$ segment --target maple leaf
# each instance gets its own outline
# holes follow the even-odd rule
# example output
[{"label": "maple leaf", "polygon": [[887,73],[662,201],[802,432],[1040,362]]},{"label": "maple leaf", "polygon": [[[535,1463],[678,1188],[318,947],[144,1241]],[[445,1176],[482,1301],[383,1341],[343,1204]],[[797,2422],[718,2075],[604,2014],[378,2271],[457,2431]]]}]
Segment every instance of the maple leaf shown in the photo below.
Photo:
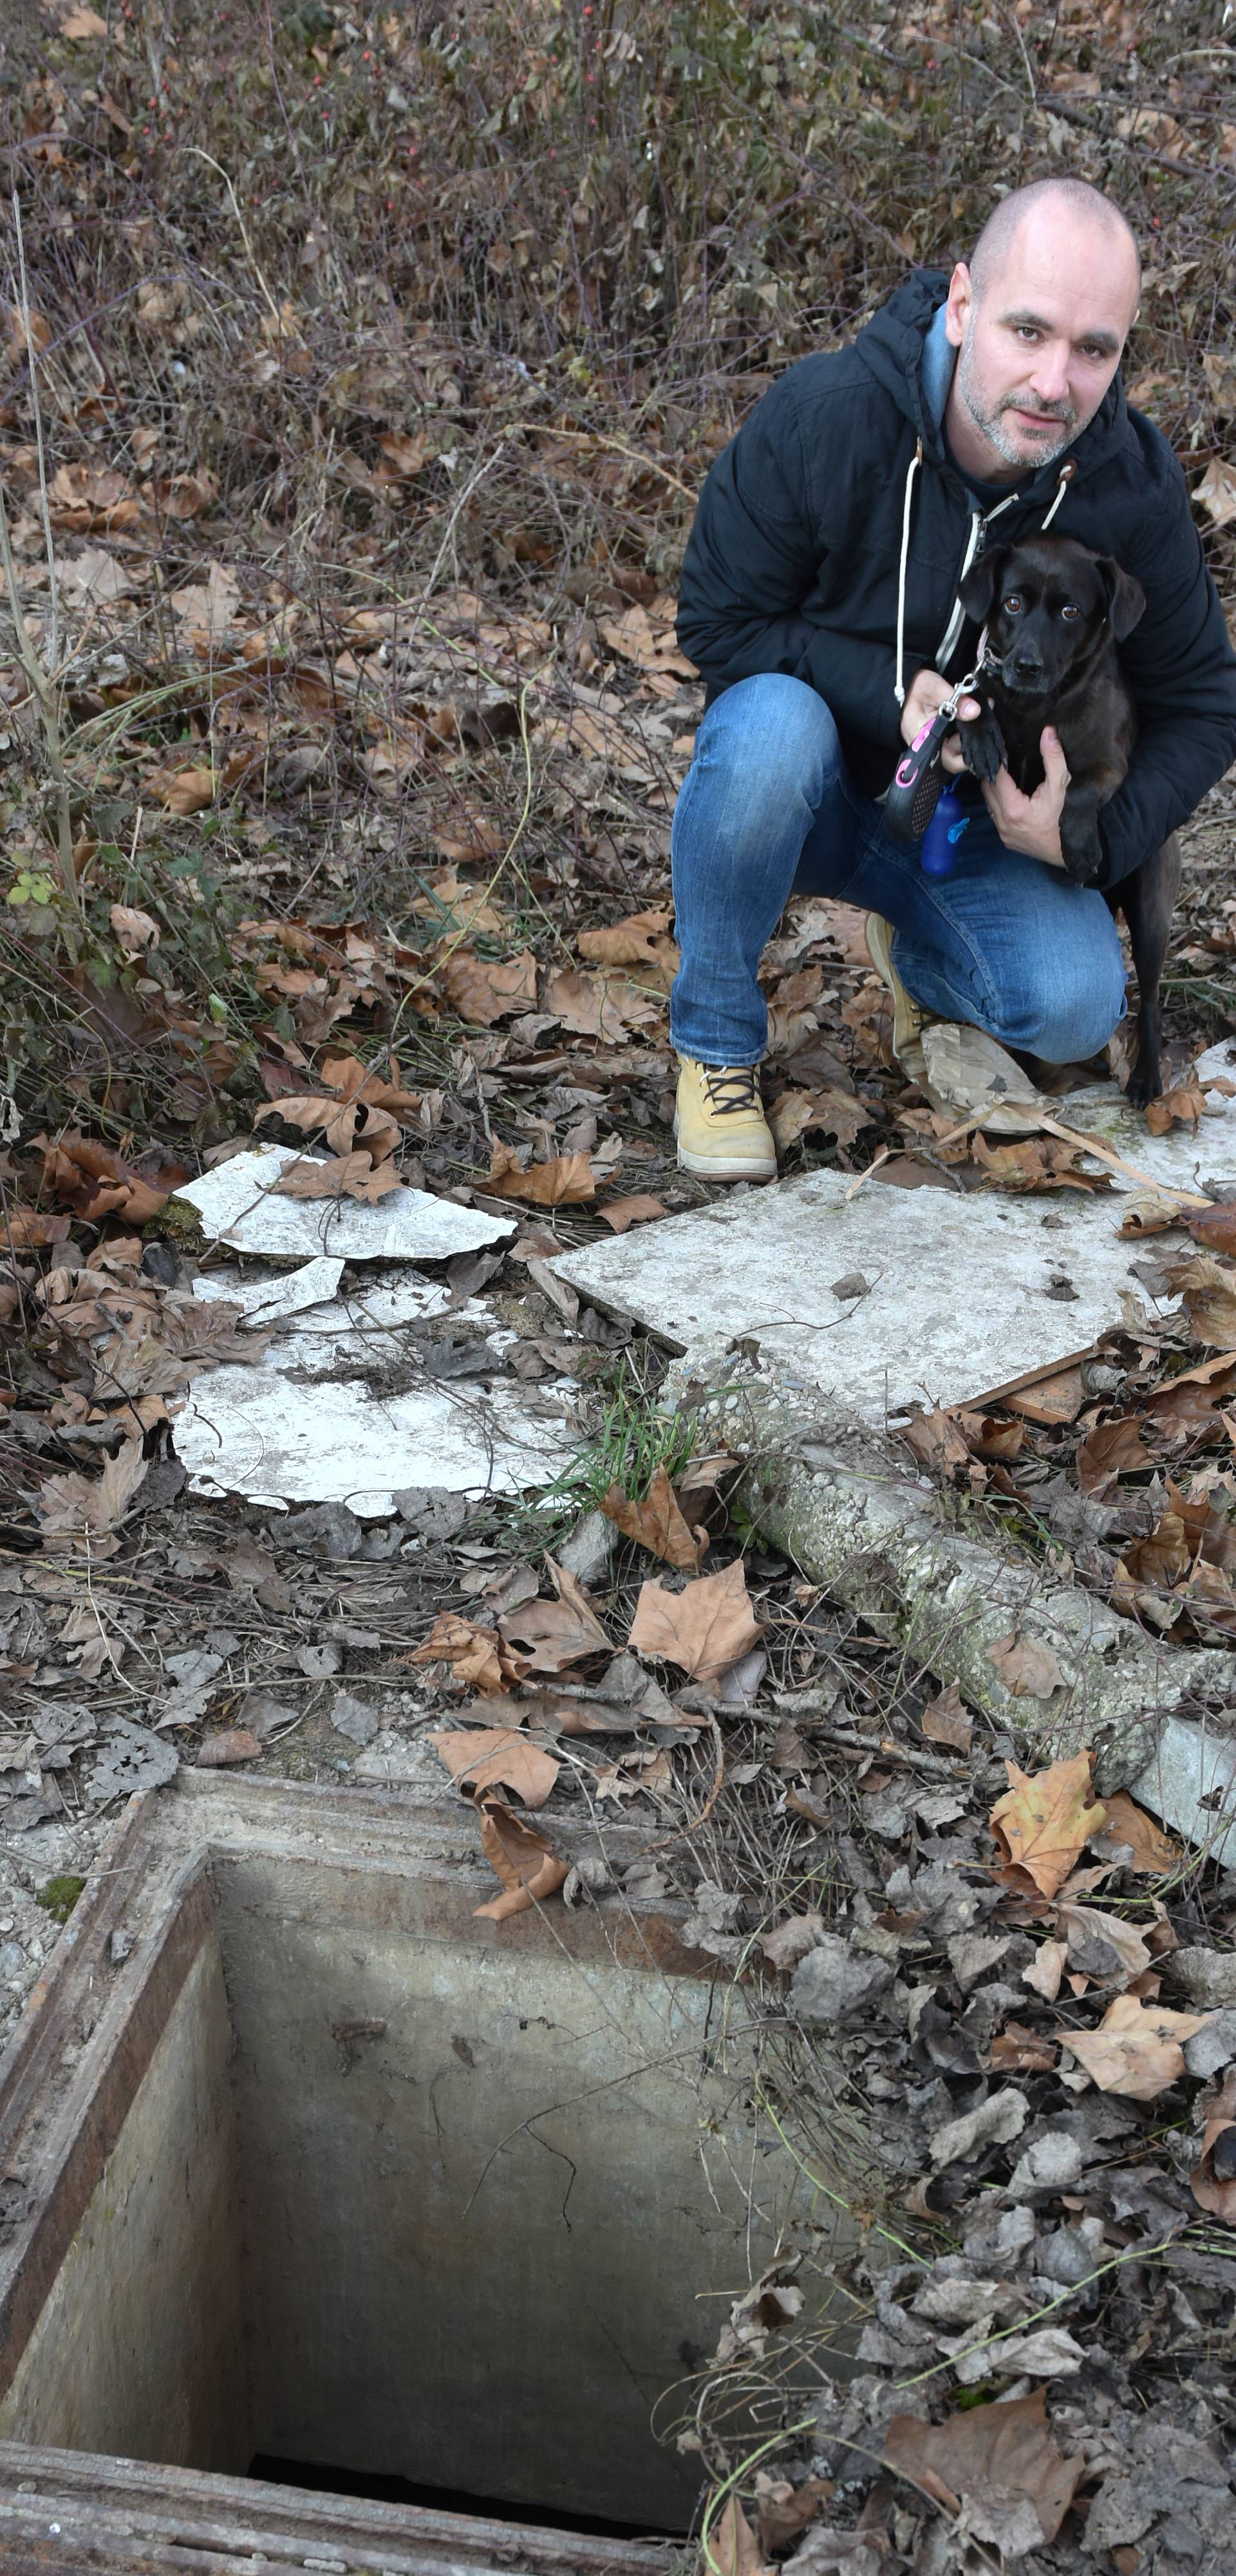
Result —
[{"label": "maple leaf", "polygon": [[433,1731],[427,1739],[458,1785],[469,1794],[480,1795],[487,1790],[505,1787],[517,1795],[529,1809],[545,1804],[562,1766],[550,1753],[510,1728]]},{"label": "maple leaf", "polygon": [[522,1656],[527,1670],[555,1674],[600,1653],[610,1654],[610,1642],[595,1615],[585,1590],[574,1575],[547,1555],[546,1562],[559,1597],[553,1601],[534,1598],[514,1606],[499,1618],[500,1635]]},{"label": "maple leaf", "polygon": [[1098,2089],[1140,2100],[1153,2100],[1185,2073],[1182,2042],[1195,2034],[1213,2016],[1169,2010],[1156,2004],[1147,2005],[1131,1994],[1121,1994],[1113,2000],[1096,2032],[1061,2034],[1061,2046],[1076,2058]]},{"label": "maple leaf", "polygon": [[697,1571],[708,1542],[705,1530],[692,1532],[683,1516],[664,1465],[657,1466],[643,1501],[632,1501],[615,1482],[602,1498],[601,1510],[627,1536],[675,1567]]},{"label": "maple leaf", "polygon": [[452,1611],[440,1613],[428,1638],[402,1660],[414,1665],[442,1661],[451,1662],[456,1678],[487,1694],[500,1693],[512,1682],[521,1680],[528,1668],[527,1659],[507,1652],[495,1629],[480,1625]]},{"label": "maple leaf", "polygon": [[1092,1753],[1084,1752],[1053,1764],[1039,1776],[1024,1775],[1012,1761],[1005,1762],[1011,1787],[990,1811],[989,1823],[1005,1859],[1024,1868],[1043,1896],[1054,1897],[1070,1873],[1090,1835],[1104,1823],[1106,1809],[1092,1799]]},{"label": "maple leaf", "polygon": [[478,1800],[482,1848],[503,1885],[502,1895],[474,1909],[474,1915],[500,1921],[529,1908],[561,1889],[569,1873],[570,1864],[557,1858],[544,1838],[490,1791]]},{"label": "maple leaf", "polygon": [[95,1558],[113,1554],[119,1544],[116,1532],[138,1487],[146,1477],[148,1466],[140,1436],[125,1442],[117,1455],[106,1462],[102,1476],[96,1481],[73,1472],[46,1478],[37,1497],[44,1546],[58,1553],[86,1543]]},{"label": "maple leaf", "polygon": [[646,1025],[658,1016],[658,1006],[624,979],[563,968],[548,979],[542,1008],[564,1027],[579,1034],[595,1036],[613,1044],[622,1043],[634,1027]]},{"label": "maple leaf", "polygon": [[337,1199],[345,1196],[370,1205],[404,1186],[392,1162],[372,1163],[367,1152],[357,1150],[329,1162],[305,1157],[285,1166],[278,1180],[272,1185],[274,1193],[301,1200]]},{"label": "maple leaf", "polygon": [[740,1558],[718,1573],[689,1582],[680,1593],[669,1593],[656,1580],[643,1583],[628,1642],[640,1652],[677,1665],[692,1678],[705,1683],[716,1681],[759,1642],[760,1630],[747,1591],[744,1566]]}]

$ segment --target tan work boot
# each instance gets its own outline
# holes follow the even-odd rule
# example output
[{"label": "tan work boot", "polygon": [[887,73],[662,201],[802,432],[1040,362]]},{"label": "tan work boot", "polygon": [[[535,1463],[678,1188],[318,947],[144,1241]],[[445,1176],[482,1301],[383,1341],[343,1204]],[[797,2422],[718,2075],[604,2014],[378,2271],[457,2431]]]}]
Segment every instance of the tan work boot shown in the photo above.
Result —
[{"label": "tan work boot", "polygon": [[1000,1044],[973,1024],[945,1020],[917,1003],[904,986],[892,962],[893,926],[880,915],[870,914],[866,923],[866,942],[877,971],[893,998],[893,1052],[900,1066],[936,1109],[960,1123],[980,1112],[983,1129],[1007,1137],[1023,1137],[1039,1131],[1039,1112],[1052,1113],[1054,1103],[1039,1093],[1030,1078]]},{"label": "tan work boot", "polygon": [[710,1067],[681,1055],[674,1124],[678,1147],[678,1165],[686,1171],[716,1180],[774,1179],[777,1168],[774,1138],[763,1115],[757,1067]]}]

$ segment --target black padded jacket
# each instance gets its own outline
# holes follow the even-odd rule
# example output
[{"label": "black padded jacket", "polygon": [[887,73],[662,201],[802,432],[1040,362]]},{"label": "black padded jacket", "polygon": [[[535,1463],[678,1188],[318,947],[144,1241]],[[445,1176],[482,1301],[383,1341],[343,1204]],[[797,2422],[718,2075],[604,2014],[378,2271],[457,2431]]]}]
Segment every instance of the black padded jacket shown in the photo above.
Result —
[{"label": "black padded jacket", "polygon": [[905,681],[924,666],[957,676],[970,667],[978,637],[955,603],[962,566],[984,543],[1013,542],[1038,531],[1054,505],[1050,529],[1114,557],[1143,584],[1148,607],[1120,654],[1138,706],[1140,737],[1126,781],[1102,811],[1103,885],[1116,885],[1157,848],[1236,758],[1236,660],[1192,517],[1183,473],[1172,448],[1150,421],[1128,406],[1118,374],[1093,421],[1060,459],[1028,473],[1001,505],[984,509],[951,461],[923,387],[923,346],[948,281],[917,270],[846,349],[800,360],[763,396],[708,474],[683,562],[678,640],[707,683],[710,696],[750,674],[779,671],[807,680],[830,704],[856,786],[874,796],[888,786],[900,740],[895,641],[907,482],[921,440],[921,469],[912,477],[905,595]]}]

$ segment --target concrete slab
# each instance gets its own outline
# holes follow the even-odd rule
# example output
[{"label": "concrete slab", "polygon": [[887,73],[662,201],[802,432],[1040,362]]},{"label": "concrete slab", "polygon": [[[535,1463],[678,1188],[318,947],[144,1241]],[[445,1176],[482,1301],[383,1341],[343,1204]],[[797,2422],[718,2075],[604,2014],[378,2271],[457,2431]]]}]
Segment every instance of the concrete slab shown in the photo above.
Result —
[{"label": "concrete slab", "polygon": [[516,1230],[517,1218],[500,1219],[419,1190],[404,1187],[371,1206],[352,1201],[307,1201],[271,1196],[273,1184],[287,1165],[303,1158],[296,1149],[270,1144],[236,1155],[177,1192],[171,1204],[184,1199],[196,1210],[207,1238],[250,1253],[305,1259],[324,1254],[347,1260],[441,1260],[509,1238]]},{"label": "concrete slab", "polygon": [[[1104,1083],[1065,1096],[1049,1105],[1062,1124],[1103,1139],[1151,1181],[1166,1187],[1206,1192],[1236,1184],[1236,1096],[1213,1090],[1208,1095],[1206,1112],[1195,1128],[1179,1124],[1160,1137],[1151,1133],[1142,1114],[1131,1108],[1115,1083]],[[1227,1080],[1236,1085],[1236,1041],[1224,1040],[1204,1052],[1193,1069],[1200,1082]],[[1112,1170],[1112,1185],[1121,1190],[1137,1190],[1139,1182]],[[1094,1170],[1108,1168],[1096,1159]]]},{"label": "concrete slab", "polygon": [[1131,1271],[1146,1245],[1119,1235],[1119,1207],[1112,1197],[1039,1196],[887,1190],[869,1182],[856,1193],[847,1175],[821,1172],[805,1180],[733,1195],[704,1210],[559,1257],[551,1265],[560,1277],[598,1306],[635,1320],[695,1360],[710,1383],[725,1378],[727,1348],[752,1341],[781,1389],[822,1393],[879,1427],[917,1404],[962,1403],[1032,1370],[1063,1361],[1120,1321],[1122,1294],[1145,1293]]},{"label": "concrete slab", "polygon": [[296,1270],[259,1278],[247,1277],[233,1267],[203,1274],[193,1281],[192,1295],[200,1301],[235,1304],[254,1328],[263,1328],[334,1298],[344,1267],[342,1259],[320,1256],[304,1263]]},{"label": "concrete slab", "polygon": [[322,1344],[367,1331],[377,1333],[442,1314],[449,1305],[450,1290],[443,1281],[427,1278],[410,1267],[373,1279],[353,1280],[337,1295],[345,1264],[340,1260],[311,1260],[295,1272],[255,1281],[230,1268],[200,1275],[193,1283],[193,1296],[206,1301],[240,1304],[255,1328],[282,1322],[303,1341],[306,1365],[311,1365]]}]

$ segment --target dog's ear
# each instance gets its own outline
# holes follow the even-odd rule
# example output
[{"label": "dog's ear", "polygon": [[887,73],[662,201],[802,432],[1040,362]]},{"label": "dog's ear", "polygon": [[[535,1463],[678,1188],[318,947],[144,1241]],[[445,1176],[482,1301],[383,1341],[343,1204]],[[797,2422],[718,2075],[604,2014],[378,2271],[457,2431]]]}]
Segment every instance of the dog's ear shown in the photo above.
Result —
[{"label": "dog's ear", "polygon": [[1099,557],[1095,565],[1107,595],[1109,619],[1115,641],[1122,641],[1134,628],[1143,614],[1146,604],[1145,594],[1141,584],[1112,557]]},{"label": "dog's ear", "polygon": [[968,570],[959,586],[958,596],[968,617],[981,625],[989,616],[1001,582],[1010,551],[1007,546],[996,546],[984,552]]}]

